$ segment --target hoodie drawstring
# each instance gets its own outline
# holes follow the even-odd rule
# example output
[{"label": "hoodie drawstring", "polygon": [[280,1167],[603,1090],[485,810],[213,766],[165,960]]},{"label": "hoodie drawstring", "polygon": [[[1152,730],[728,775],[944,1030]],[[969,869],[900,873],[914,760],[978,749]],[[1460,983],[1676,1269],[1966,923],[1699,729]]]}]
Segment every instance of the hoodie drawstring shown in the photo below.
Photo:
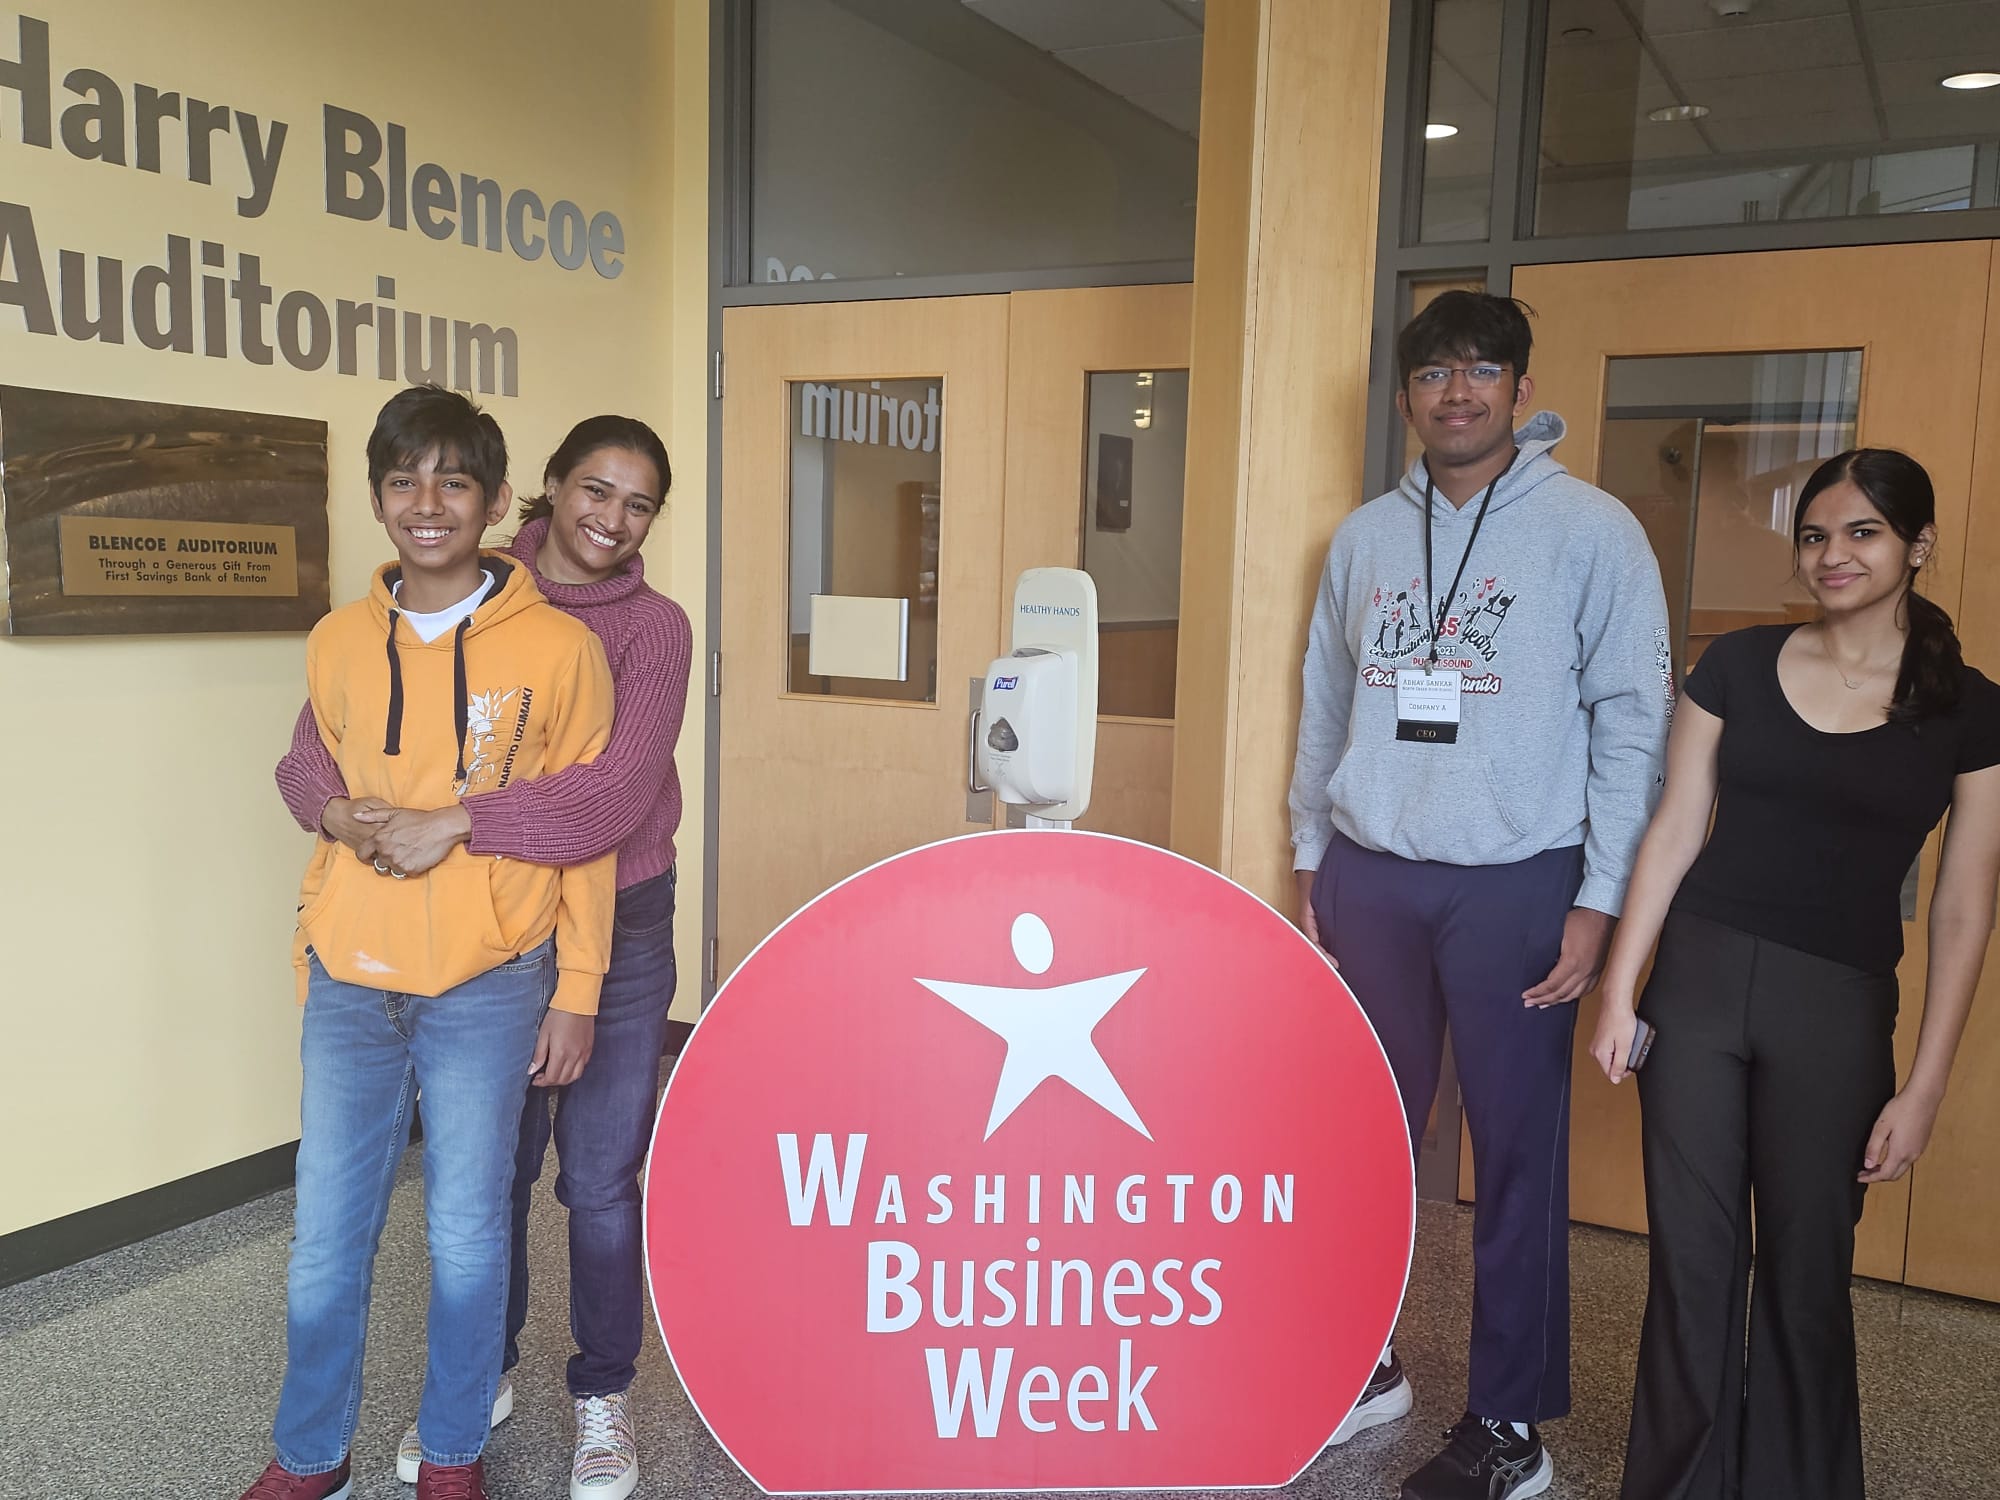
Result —
[{"label": "hoodie drawstring", "polygon": [[389,696],[383,753],[387,756],[398,756],[400,752],[400,735],[403,713],[403,684],[396,638],[398,612],[392,608],[388,613],[387,656],[389,676]]},{"label": "hoodie drawstring", "polygon": [[467,778],[464,762],[464,745],[468,727],[469,714],[467,680],[464,647],[465,636],[472,623],[472,616],[460,621],[454,633],[454,739],[456,750],[456,761],[454,775],[454,789],[462,787]]}]

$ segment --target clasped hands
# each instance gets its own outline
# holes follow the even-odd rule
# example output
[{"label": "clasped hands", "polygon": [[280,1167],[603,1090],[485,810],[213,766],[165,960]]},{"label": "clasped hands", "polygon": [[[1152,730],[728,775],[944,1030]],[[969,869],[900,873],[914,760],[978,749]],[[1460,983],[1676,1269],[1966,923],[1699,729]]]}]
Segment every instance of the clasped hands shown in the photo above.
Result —
[{"label": "clasped hands", "polygon": [[[321,829],[385,876],[405,877],[424,873],[443,861],[455,846],[470,836],[470,817],[458,802],[430,811],[401,808],[377,798],[333,798],[322,812]],[[594,1018],[551,1009],[543,1020],[530,1070],[530,1082],[539,1087],[557,1087],[573,1082],[581,1074],[594,1048]]]},{"label": "clasped hands", "polygon": [[361,861],[372,864],[384,875],[408,876],[424,873],[438,864],[470,834],[470,817],[459,802],[428,811],[400,808],[379,798],[339,798],[330,801],[321,815],[322,831],[352,850]]}]

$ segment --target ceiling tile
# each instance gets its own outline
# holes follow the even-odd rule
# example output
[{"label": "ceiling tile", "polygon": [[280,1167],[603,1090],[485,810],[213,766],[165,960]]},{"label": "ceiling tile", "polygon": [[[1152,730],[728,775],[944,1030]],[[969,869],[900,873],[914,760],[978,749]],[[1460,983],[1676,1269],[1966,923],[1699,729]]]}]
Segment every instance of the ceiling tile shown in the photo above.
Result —
[{"label": "ceiling tile", "polygon": [[1464,67],[1480,59],[1497,58],[1500,48],[1500,35],[1503,6],[1496,0],[1439,0],[1432,16],[1432,49]]},{"label": "ceiling tile", "polygon": [[1747,14],[1736,17],[1720,16],[1710,0],[1636,0],[1634,7],[1645,35],[1655,38],[1696,33],[1721,32],[1760,25],[1812,17],[1847,16],[1847,0],[1751,0]]},{"label": "ceiling tile", "polygon": [[[1559,47],[1594,41],[1599,43],[1632,39],[1634,32],[1620,5],[1614,0],[1551,0],[1548,27],[1549,44],[1552,52]],[[1592,35],[1565,38],[1564,33],[1587,31]]]},{"label": "ceiling tile", "polygon": [[1869,42],[1877,58],[1885,62],[1935,61],[1939,78],[1951,72],[1978,70],[2000,71],[2000,5],[1983,0],[1979,3],[1943,4],[1872,14],[1866,24]]},{"label": "ceiling tile", "polygon": [[1709,134],[1721,150],[1730,154],[1818,149],[1847,146],[1871,148],[1878,143],[1872,110],[1858,114],[1851,111],[1780,112],[1760,117],[1708,120]]},{"label": "ceiling tile", "polygon": [[1701,82],[1717,78],[1762,76],[1798,70],[1858,64],[1862,57],[1852,22],[1845,14],[1841,16],[1734,27],[1727,30],[1659,38],[1653,45],[1661,60],[1692,96]]},{"label": "ceiling tile", "polygon": [[1128,97],[1141,93],[1170,92],[1200,89],[1202,38],[1196,35],[1183,38],[1066,50],[1057,54],[1059,60],[1114,92]]},{"label": "ceiling tile", "polygon": [[1860,9],[1865,13],[1897,13],[1917,10],[1966,5],[1969,0],[1859,0]]},{"label": "ceiling tile", "polygon": [[1893,103],[1886,106],[1893,141],[1951,141],[1979,139],[1990,140],[2000,129],[1991,109],[1985,112],[1983,128],[1967,129],[1965,112],[1954,100],[1942,99],[1933,102]]},{"label": "ceiling tile", "polygon": [[1647,64],[1643,50],[1637,41],[1629,38],[1622,40],[1597,41],[1551,46],[1545,77],[1545,96],[1552,97],[1580,92],[1609,90],[1638,77]]},{"label": "ceiling tile", "polygon": [[1616,93],[1578,96],[1570,109],[1545,132],[1541,145],[1544,154],[1559,163],[1605,162],[1633,158],[1708,154],[1700,134],[1687,122],[1664,124],[1643,119],[1646,111],[1674,101],[1663,91],[1641,95],[1637,109],[1632,95]]},{"label": "ceiling tile", "polygon": [[1427,114],[1429,121],[1454,124],[1463,129],[1480,120],[1491,121],[1495,111],[1492,99],[1476,85],[1455,71],[1447,70],[1439,74],[1433,81],[1429,96]]},{"label": "ceiling tile", "polygon": [[1691,100],[1709,107],[1711,121],[1751,119],[1784,114],[1850,115],[1865,134],[1874,134],[1874,119],[1865,69],[1858,66],[1798,70],[1757,77],[1713,79],[1703,84]]},{"label": "ceiling tile", "polygon": [[962,0],[966,7],[1044,51],[1055,52],[1071,49],[1197,35],[1200,27],[1167,0],[1042,0]]},{"label": "ceiling tile", "polygon": [[1909,106],[1934,113],[1945,128],[1939,133],[1966,137],[2000,135],[2000,88],[1974,91],[1945,90],[1940,85],[1942,70],[1932,62],[1889,62],[1878,65],[1877,74],[1886,106]]},{"label": "ceiling tile", "polygon": [[1138,93],[1130,97],[1132,103],[1185,134],[1194,137],[1199,134],[1200,90]]}]

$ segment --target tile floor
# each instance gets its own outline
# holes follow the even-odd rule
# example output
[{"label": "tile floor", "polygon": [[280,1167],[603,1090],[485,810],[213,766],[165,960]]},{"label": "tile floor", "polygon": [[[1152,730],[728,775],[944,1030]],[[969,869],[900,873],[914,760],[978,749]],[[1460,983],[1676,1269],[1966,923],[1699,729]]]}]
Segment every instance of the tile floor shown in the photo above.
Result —
[{"label": "tile floor", "polygon": [[[283,1272],[291,1198],[283,1193],[0,1293],[0,1496],[233,1500],[264,1461],[283,1352]],[[2000,1495],[2000,1308],[1861,1282],[1856,1288],[1870,1485],[1873,1500]],[[1469,1211],[1426,1203],[1399,1349],[1418,1391],[1413,1417],[1320,1458],[1291,1488],[1303,1500],[1395,1496],[1400,1478],[1430,1454],[1462,1403],[1465,1333],[1469,1319]],[[1546,1430],[1558,1465],[1552,1500],[1605,1500],[1616,1495],[1645,1271],[1645,1244],[1630,1235],[1575,1229],[1575,1412]],[[392,1475],[393,1446],[416,1401],[423,1363],[422,1318],[428,1278],[421,1231],[420,1185],[413,1160],[405,1164],[378,1266],[365,1399],[357,1448],[355,1500],[409,1500]],[[487,1452],[492,1490],[509,1500],[566,1495],[569,1419],[562,1379],[568,1329],[562,1299],[541,1297],[533,1311],[514,1415]],[[646,1495],[747,1500],[757,1492],[701,1428],[655,1340],[636,1386]],[[534,1256],[547,1285],[561,1285],[565,1252],[558,1209],[544,1192],[534,1226]]]}]

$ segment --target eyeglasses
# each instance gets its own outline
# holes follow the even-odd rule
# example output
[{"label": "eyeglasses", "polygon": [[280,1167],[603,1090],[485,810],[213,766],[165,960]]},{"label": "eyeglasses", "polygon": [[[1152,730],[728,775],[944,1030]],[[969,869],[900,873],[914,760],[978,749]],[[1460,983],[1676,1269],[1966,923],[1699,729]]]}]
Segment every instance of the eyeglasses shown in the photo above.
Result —
[{"label": "eyeglasses", "polygon": [[1454,375],[1463,374],[1466,378],[1468,385],[1476,389],[1487,389],[1497,386],[1509,373],[1504,365],[1482,362],[1469,367],[1427,366],[1416,370],[1410,377],[1410,383],[1415,389],[1441,391],[1448,387]]}]

